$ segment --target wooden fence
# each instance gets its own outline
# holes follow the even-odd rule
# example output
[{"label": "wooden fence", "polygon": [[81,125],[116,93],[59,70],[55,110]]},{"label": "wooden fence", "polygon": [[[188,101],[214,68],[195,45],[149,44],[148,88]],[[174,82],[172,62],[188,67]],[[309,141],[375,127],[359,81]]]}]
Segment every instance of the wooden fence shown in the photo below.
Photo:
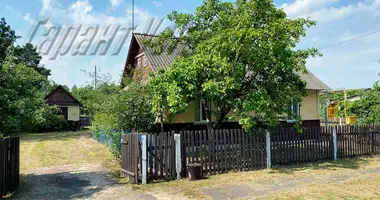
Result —
[{"label": "wooden fence", "polygon": [[[235,171],[247,171],[265,168],[299,164],[348,158],[361,156],[380,155],[380,126],[366,126],[313,127],[303,128],[301,133],[294,128],[278,128],[270,130],[254,130],[247,132],[240,130],[191,131],[178,132],[179,142],[174,139],[175,133],[133,134],[123,135],[122,150],[122,172],[133,177],[133,182],[137,183],[143,179],[145,170],[145,180],[173,180],[180,174],[183,178],[187,176],[186,165],[192,163],[200,163],[203,175],[211,175]],[[146,158],[143,162],[144,156],[141,152],[145,152]],[[334,143],[334,135],[336,135],[336,142]]]},{"label": "wooden fence", "polygon": [[214,131],[193,131],[181,132],[182,150],[182,154],[181,159],[183,168],[182,170],[186,176],[186,165],[192,163],[197,163],[201,164],[202,171],[204,175],[211,175],[219,173],[225,173],[229,171],[243,171],[264,168],[266,167],[265,146],[265,133],[262,131],[255,131],[251,133],[246,133],[242,130],[216,130]]},{"label": "wooden fence", "polygon": [[294,128],[281,128],[275,129],[271,131],[271,162],[273,167],[284,165],[290,165],[314,162],[327,160],[331,160],[333,158],[332,139],[332,131],[325,131],[320,127],[306,127],[308,128],[303,128],[301,133]]},{"label": "wooden fence", "polygon": [[0,139],[0,199],[1,199],[8,194],[13,192],[19,187],[20,171],[20,141],[18,137],[13,137],[9,138]]},{"label": "wooden fence", "polygon": [[129,177],[132,183],[138,183],[141,178],[141,174],[139,168],[140,165],[141,167],[141,149],[139,141],[139,134],[123,134],[122,137],[122,153],[121,172]]}]

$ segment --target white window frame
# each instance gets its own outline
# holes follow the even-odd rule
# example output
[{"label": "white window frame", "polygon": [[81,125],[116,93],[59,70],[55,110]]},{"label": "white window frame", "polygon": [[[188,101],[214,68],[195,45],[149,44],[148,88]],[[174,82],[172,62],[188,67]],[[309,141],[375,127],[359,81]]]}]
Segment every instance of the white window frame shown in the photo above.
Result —
[{"label": "white window frame", "polygon": [[[293,113],[294,109],[295,111],[295,107],[296,105],[297,109],[296,115],[299,116],[300,116],[300,112],[301,106],[300,108],[300,103],[296,103],[296,104],[293,103],[290,107],[291,112]],[[296,122],[296,119],[288,119],[287,122],[290,123]],[[289,115],[288,118],[290,117]]]}]

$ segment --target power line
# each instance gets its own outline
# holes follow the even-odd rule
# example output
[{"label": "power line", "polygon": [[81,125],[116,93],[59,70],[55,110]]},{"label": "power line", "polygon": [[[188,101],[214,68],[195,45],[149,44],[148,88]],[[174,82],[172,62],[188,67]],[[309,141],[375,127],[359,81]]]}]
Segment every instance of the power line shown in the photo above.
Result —
[{"label": "power line", "polygon": [[363,35],[353,38],[352,38],[348,40],[343,41],[338,43],[332,44],[318,49],[321,50],[326,49],[332,47],[346,43],[352,41],[356,40],[372,35],[380,32],[380,30],[376,30],[376,31]]}]

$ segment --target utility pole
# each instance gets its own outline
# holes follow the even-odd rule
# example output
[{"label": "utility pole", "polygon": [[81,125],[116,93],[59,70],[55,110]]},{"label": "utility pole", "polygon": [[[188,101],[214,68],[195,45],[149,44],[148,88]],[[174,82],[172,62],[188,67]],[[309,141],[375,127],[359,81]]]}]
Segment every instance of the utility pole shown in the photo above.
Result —
[{"label": "utility pole", "polygon": [[97,66],[95,66],[94,78],[94,82],[95,88],[96,90],[97,84]]}]

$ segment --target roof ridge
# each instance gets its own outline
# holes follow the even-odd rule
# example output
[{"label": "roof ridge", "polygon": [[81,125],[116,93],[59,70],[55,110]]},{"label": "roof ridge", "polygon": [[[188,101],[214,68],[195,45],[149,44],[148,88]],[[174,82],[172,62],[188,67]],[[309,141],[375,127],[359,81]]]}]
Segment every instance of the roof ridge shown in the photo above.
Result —
[{"label": "roof ridge", "polygon": [[153,37],[160,37],[157,35],[150,34],[144,33],[137,33],[135,32],[132,34],[137,35],[141,35]]}]

